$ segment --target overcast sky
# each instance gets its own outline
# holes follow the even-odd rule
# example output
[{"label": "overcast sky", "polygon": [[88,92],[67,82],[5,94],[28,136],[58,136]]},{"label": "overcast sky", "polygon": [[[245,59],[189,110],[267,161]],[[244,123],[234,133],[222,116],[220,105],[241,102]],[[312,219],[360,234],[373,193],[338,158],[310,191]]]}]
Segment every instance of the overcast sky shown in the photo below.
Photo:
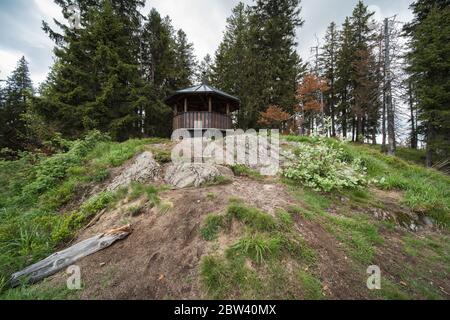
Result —
[{"label": "overcast sky", "polygon": [[[29,62],[32,79],[35,85],[44,80],[53,61],[52,52],[53,44],[41,28],[41,21],[45,20],[51,22],[54,17],[61,20],[61,14],[58,6],[54,4],[52,0],[0,0],[0,80],[5,79],[15,67],[18,60],[23,54]],[[196,56],[200,59],[208,53],[213,54],[221,41],[227,18],[239,0],[147,0],[142,14],[147,14],[153,6],[163,15],[169,15],[175,28],[182,28],[187,34],[190,41],[194,43]],[[305,21],[304,26],[298,30],[298,51],[304,60],[308,60],[310,56],[310,48],[316,45],[316,35],[321,39],[328,24],[332,21],[341,24],[346,16],[351,15],[357,0],[302,0],[302,17]],[[398,20],[406,22],[412,18],[412,14],[408,8],[413,0],[366,0],[365,2],[375,14],[377,20],[394,15],[398,15]],[[244,0],[246,4],[251,4],[253,0]]]}]

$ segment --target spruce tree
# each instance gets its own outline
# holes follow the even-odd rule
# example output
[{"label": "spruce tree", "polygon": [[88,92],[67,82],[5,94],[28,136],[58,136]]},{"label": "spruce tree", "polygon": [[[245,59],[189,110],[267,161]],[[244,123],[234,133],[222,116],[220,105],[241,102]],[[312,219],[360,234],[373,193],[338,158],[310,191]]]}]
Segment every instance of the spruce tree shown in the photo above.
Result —
[{"label": "spruce tree", "polygon": [[347,17],[342,27],[342,31],[340,32],[338,53],[337,58],[337,75],[336,90],[338,94],[338,110],[341,126],[342,135],[346,138],[350,126],[351,108],[351,104],[353,100],[352,71],[352,62],[354,53],[352,43],[352,30],[349,17]]},{"label": "spruce tree", "polygon": [[212,57],[208,53],[199,64],[197,69],[196,76],[196,82],[199,83],[204,83],[209,84],[214,81],[213,80],[213,64]]},{"label": "spruce tree", "polygon": [[320,55],[321,69],[323,72],[322,77],[326,79],[328,84],[328,90],[324,93],[326,105],[326,113],[331,119],[331,136],[336,136],[336,121],[337,90],[336,86],[337,78],[337,68],[338,42],[339,33],[334,22],[332,22],[328,27],[325,36],[325,43],[322,48],[321,57]]},{"label": "spruce tree", "polygon": [[450,72],[450,8],[447,1],[429,0],[418,0],[411,5],[415,16],[414,20],[404,28],[411,39],[411,44],[412,49],[408,56],[410,66],[408,69],[414,81],[414,89],[417,102],[416,106],[420,124],[416,129],[426,137],[427,157],[427,165],[431,166],[438,161],[447,159],[450,155],[450,80],[449,76]]},{"label": "spruce tree", "polygon": [[193,79],[193,75],[195,71],[196,63],[194,54],[193,49],[193,44],[189,42],[186,35],[184,31],[180,29],[177,32],[175,42],[175,70],[176,75],[174,85],[176,89],[184,88],[192,85]]},{"label": "spruce tree", "polygon": [[354,102],[352,107],[353,115],[353,139],[362,142],[361,140],[366,134],[365,130],[367,125],[368,114],[376,114],[373,109],[378,107],[374,93],[366,91],[374,86],[371,68],[368,68],[369,64],[374,67],[374,65],[370,62],[374,61],[373,52],[373,47],[375,38],[374,29],[374,25],[372,19],[374,13],[368,11],[368,7],[360,0],[356,6],[350,19],[351,23],[352,33],[351,44],[354,51],[352,62],[352,71],[351,75],[352,79],[352,84],[354,91]]},{"label": "spruce tree", "polygon": [[295,93],[302,69],[301,61],[296,51],[296,29],[303,24],[299,16],[299,0],[258,0],[254,5],[247,8],[242,4],[236,6],[231,17],[227,20],[228,24],[224,39],[216,53],[216,63],[214,67],[213,81],[217,82],[223,89],[238,95],[242,103],[239,115],[239,126],[243,128],[255,128],[259,126],[258,122],[261,112],[265,111],[271,105],[275,105],[292,114],[297,104]]},{"label": "spruce tree", "polygon": [[170,119],[172,114],[170,108],[163,103],[163,99],[178,88],[178,74],[176,66],[177,57],[176,46],[176,41],[173,35],[173,29],[168,18],[162,18],[158,11],[153,8],[150,12],[144,25],[141,38],[141,61],[149,104],[145,110],[145,119],[144,130],[147,135],[169,136],[171,129]]},{"label": "spruce tree", "polygon": [[296,51],[296,31],[303,23],[299,15],[300,13],[299,0],[258,0],[252,8],[250,20],[252,41],[251,44],[251,56],[256,62],[255,66],[259,73],[255,80],[262,79],[263,81],[257,83],[261,89],[261,107],[263,112],[270,105],[277,105],[281,107],[286,111],[293,112],[296,105],[295,90],[300,77],[301,65],[301,61]]},{"label": "spruce tree", "polygon": [[255,74],[251,67],[250,44],[248,22],[249,24],[249,10],[241,1],[232,11],[231,16],[227,18],[227,26],[221,43],[215,54],[215,62],[213,66],[213,85],[240,98],[241,102],[241,107],[238,116],[238,126],[241,128],[249,128],[249,118],[254,118],[255,113],[251,111],[252,99],[251,75]]},{"label": "spruce tree", "polygon": [[18,62],[16,68],[6,80],[6,87],[2,91],[0,100],[2,100],[2,111],[0,117],[0,144],[1,142],[0,148],[7,147],[13,150],[23,149],[26,138],[25,125],[22,117],[26,111],[29,100],[32,96],[33,92],[33,88],[27,61],[23,56]]},{"label": "spruce tree", "polygon": [[[53,81],[49,85],[44,96],[35,100],[35,109],[62,132],[65,136],[76,137],[88,130],[95,129],[111,133],[114,139],[121,140],[140,134],[138,110],[143,108],[149,103],[142,96],[143,85],[138,57],[137,37],[138,27],[134,18],[139,16],[138,9],[143,1],[115,1],[105,0],[87,7],[83,14],[82,29],[73,29],[64,25],[62,41],[57,41],[55,53],[58,62]],[[55,33],[49,32],[52,37]]]}]

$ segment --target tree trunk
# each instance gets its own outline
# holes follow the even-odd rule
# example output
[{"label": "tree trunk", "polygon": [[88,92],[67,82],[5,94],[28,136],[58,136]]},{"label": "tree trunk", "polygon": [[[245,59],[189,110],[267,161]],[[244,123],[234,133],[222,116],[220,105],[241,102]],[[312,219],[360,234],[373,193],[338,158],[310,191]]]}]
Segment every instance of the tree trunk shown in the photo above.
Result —
[{"label": "tree trunk", "polygon": [[392,100],[391,78],[390,69],[390,39],[389,22],[387,18],[385,20],[385,70],[387,79],[386,86],[386,99],[388,136],[388,155],[395,155],[395,118]]},{"label": "tree trunk", "polygon": [[356,139],[356,121],[354,115],[352,118],[352,142],[355,142],[356,141],[355,137]]},{"label": "tree trunk", "polygon": [[427,136],[426,141],[427,139],[426,148],[426,165],[427,167],[431,167],[433,164],[433,147],[432,143],[434,136],[434,129],[432,125],[433,124],[428,123],[427,128]]},{"label": "tree trunk", "polygon": [[417,149],[417,136],[415,119],[414,112],[414,103],[412,89],[412,84],[410,80],[409,82],[409,105],[410,109],[411,125],[411,148],[413,149]]},{"label": "tree trunk", "polygon": [[[346,105],[344,102],[343,106],[342,115],[342,127],[343,137],[346,138],[347,138],[347,114]],[[344,101],[346,101],[346,95],[344,92]]]}]

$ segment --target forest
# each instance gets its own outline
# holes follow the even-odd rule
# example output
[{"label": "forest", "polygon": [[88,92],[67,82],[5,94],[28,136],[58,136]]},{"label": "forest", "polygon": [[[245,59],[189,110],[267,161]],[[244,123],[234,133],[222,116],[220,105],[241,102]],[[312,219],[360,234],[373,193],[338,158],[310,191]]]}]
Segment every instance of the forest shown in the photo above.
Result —
[{"label": "forest", "polygon": [[360,0],[341,26],[330,21],[325,37],[318,40],[313,60],[306,62],[297,53],[298,41],[297,32],[304,22],[299,0],[259,0],[250,5],[239,3],[229,16],[223,38],[214,55],[208,55],[198,62],[193,47],[183,30],[175,30],[169,17],[163,17],[153,8],[147,16],[140,14],[145,0],[56,0],[66,19],[70,18],[72,4],[78,4],[81,13],[80,26],[74,28],[67,22],[55,21],[58,28],[54,31],[45,20],[42,28],[54,42],[54,63],[46,81],[36,88],[31,82],[26,56],[17,61],[17,68],[0,85],[0,138],[1,158],[16,159],[21,153],[42,151],[50,154],[64,148],[64,140],[80,138],[93,129],[108,133],[116,142],[135,137],[168,137],[171,132],[171,111],[162,100],[176,90],[205,81],[241,99],[241,111],[235,116],[234,125],[241,129],[268,127],[278,128],[288,133],[310,135],[319,133],[348,139],[354,142],[377,144],[387,153],[394,154],[397,145],[426,151],[426,165],[444,169],[448,168],[449,148],[449,109],[450,29],[448,0],[417,0],[410,6],[415,18],[407,23],[396,21],[395,17],[376,22],[364,2]]}]

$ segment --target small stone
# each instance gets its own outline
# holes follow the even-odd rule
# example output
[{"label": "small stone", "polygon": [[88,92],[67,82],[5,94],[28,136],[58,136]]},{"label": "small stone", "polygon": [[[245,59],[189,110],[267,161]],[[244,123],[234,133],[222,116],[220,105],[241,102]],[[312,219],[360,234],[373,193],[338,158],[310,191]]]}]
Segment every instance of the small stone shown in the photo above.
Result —
[{"label": "small stone", "polygon": [[106,265],[105,261],[104,263],[103,261],[101,264],[100,262],[100,267],[102,267]]},{"label": "small stone", "polygon": [[433,218],[426,216],[424,218],[423,216],[423,220],[422,218],[424,225],[425,223],[425,226],[429,227],[433,227],[435,223]]}]

